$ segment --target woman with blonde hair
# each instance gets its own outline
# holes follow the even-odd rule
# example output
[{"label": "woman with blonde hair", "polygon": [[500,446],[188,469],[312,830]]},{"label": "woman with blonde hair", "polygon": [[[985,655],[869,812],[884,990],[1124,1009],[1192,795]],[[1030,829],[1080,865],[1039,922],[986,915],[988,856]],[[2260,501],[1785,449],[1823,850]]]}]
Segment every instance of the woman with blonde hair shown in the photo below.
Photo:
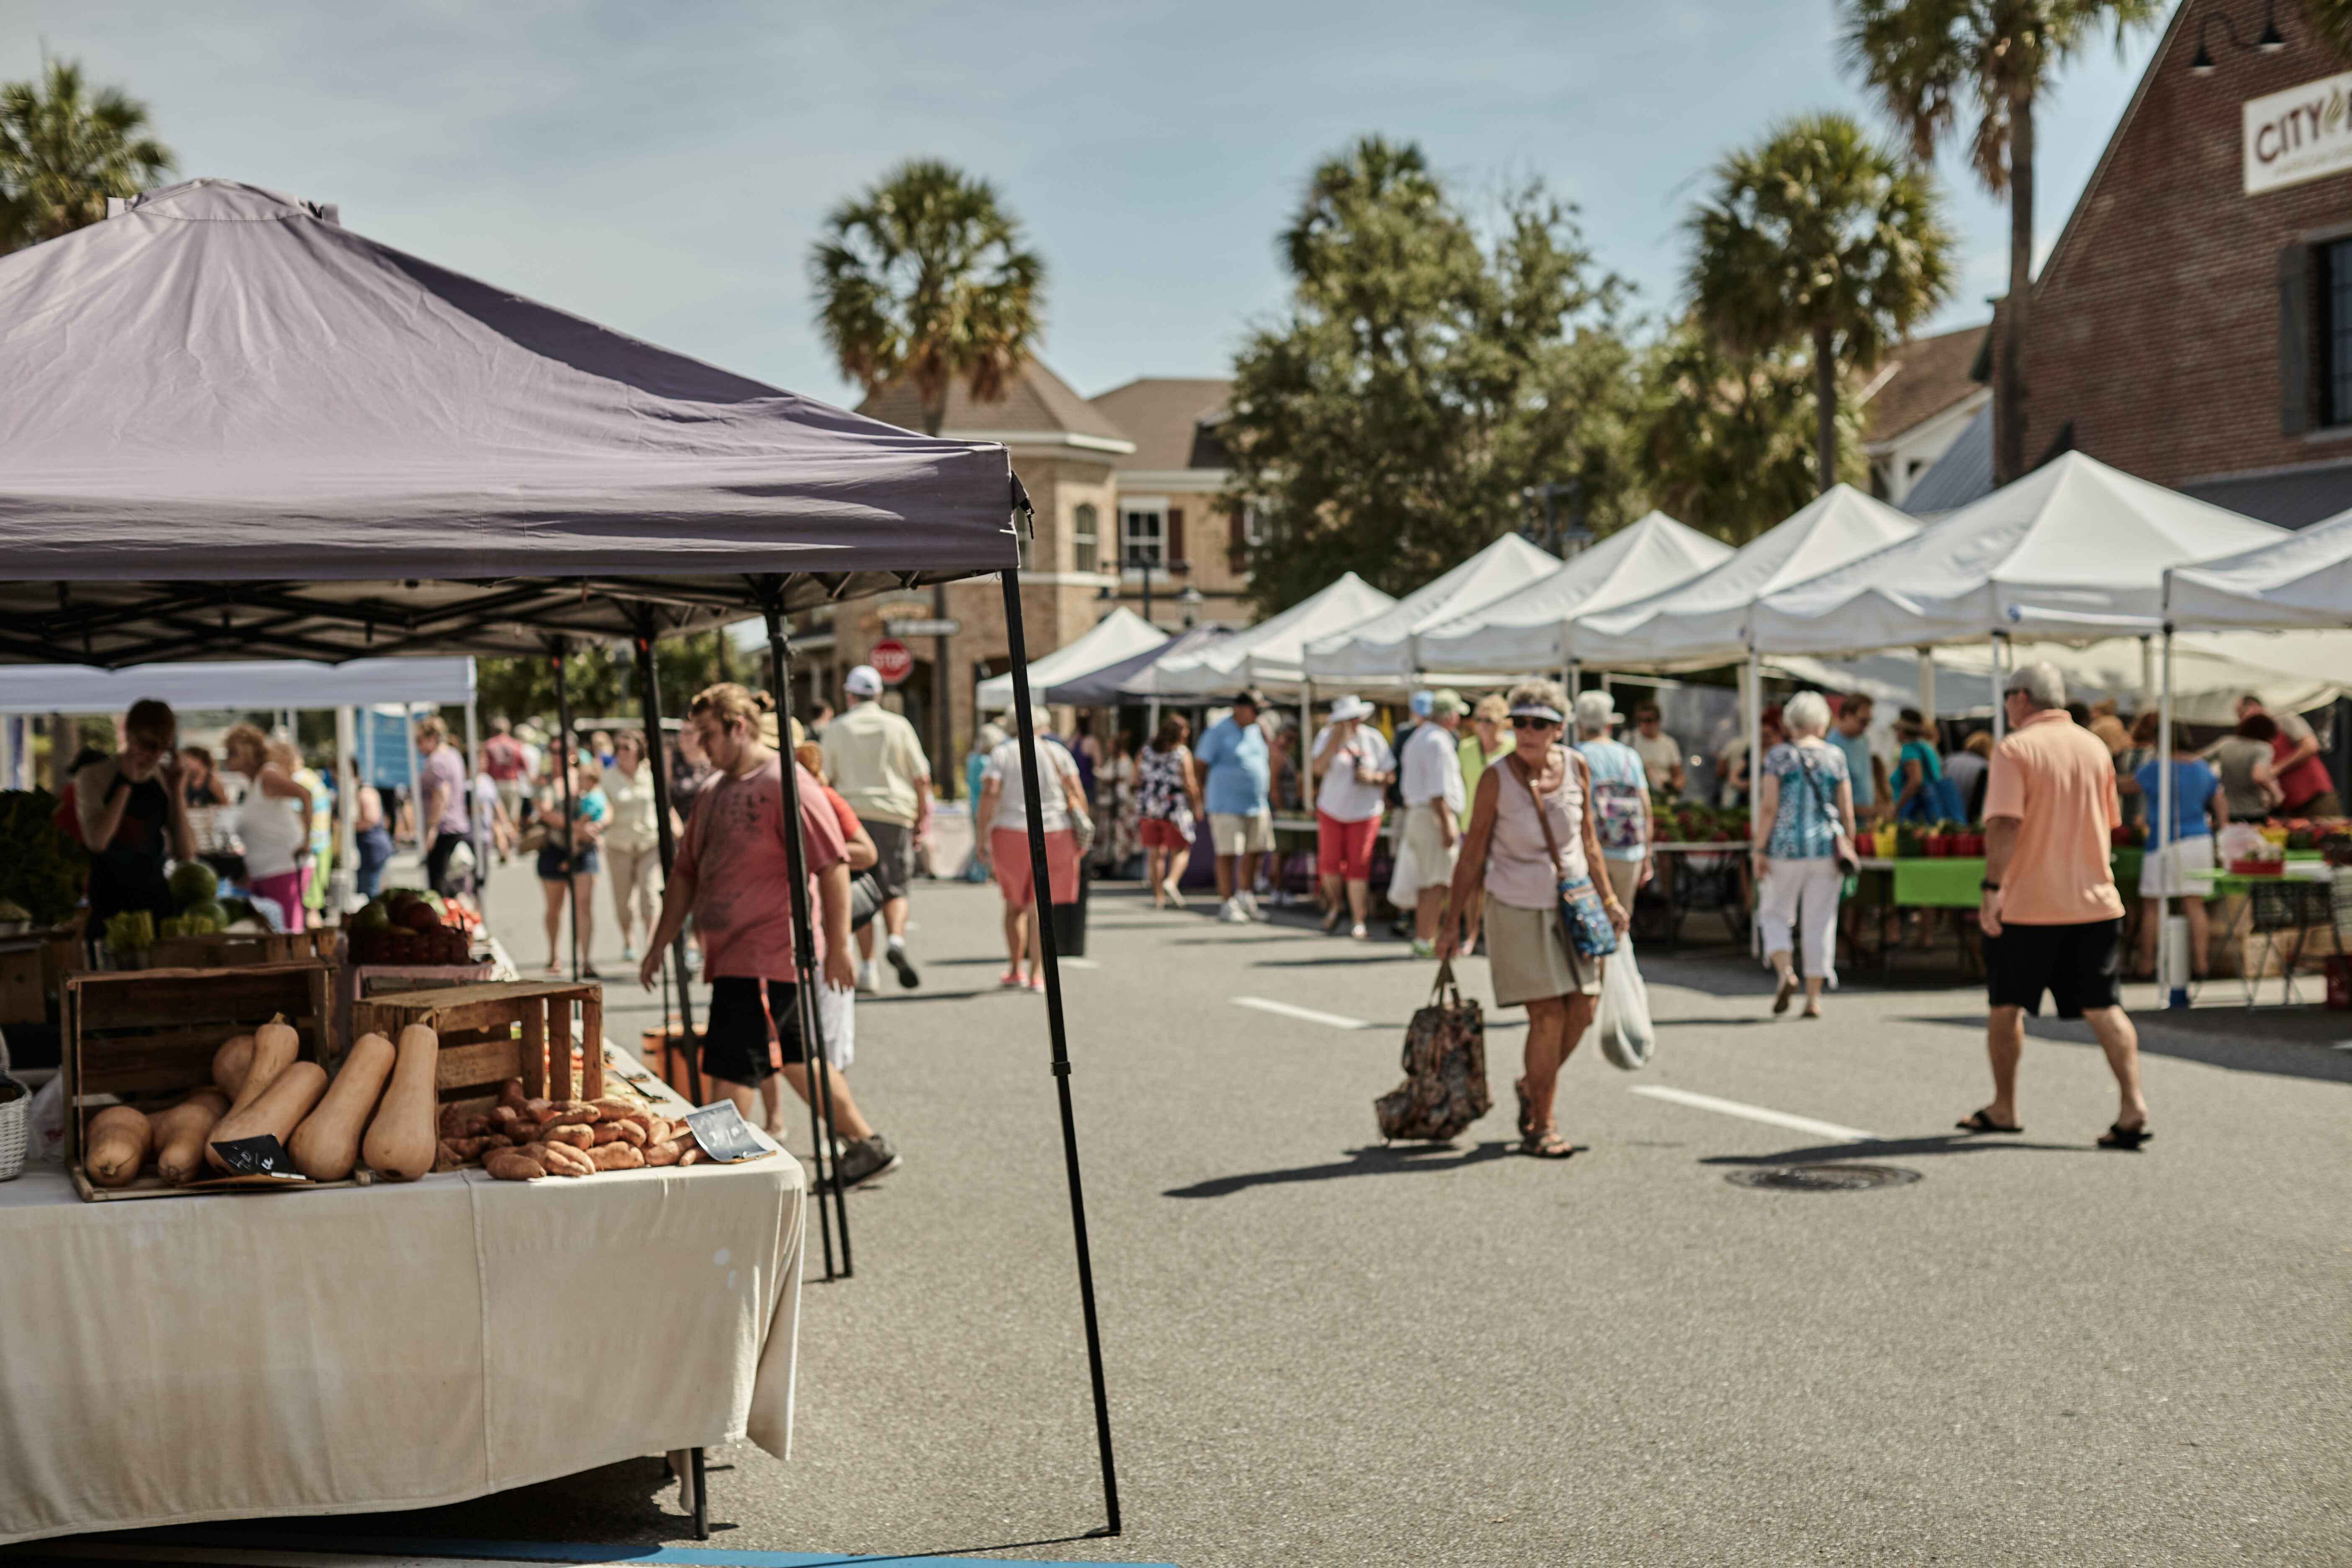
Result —
[{"label": "woman with blonde hair", "polygon": [[[1543,1159],[1566,1159],[1578,1151],[1556,1129],[1554,1105],[1559,1073],[1593,1019],[1605,958],[1586,951],[1592,940],[1570,928],[1562,900],[1598,904],[1617,933],[1625,931],[1630,918],[1608,883],[1591,803],[1589,766],[1573,749],[1561,743],[1570,705],[1566,692],[1556,681],[1538,680],[1514,687],[1507,696],[1515,750],[1485,771],[1472,803],[1470,826],[1457,862],[1448,902],[1450,922],[1465,930],[1471,890],[1484,884],[1485,922],[1496,1004],[1528,1009],[1524,1076],[1517,1083],[1521,1152]],[[1440,952],[1454,952],[1441,935]]]},{"label": "woman with blonde hair", "polygon": [[223,742],[224,771],[244,775],[248,784],[237,815],[237,832],[244,847],[247,885],[255,896],[278,905],[287,931],[305,930],[299,861],[309,847],[313,804],[310,791],[295,779],[289,765],[292,749],[280,742],[273,745],[256,726],[241,722],[229,730]]},{"label": "woman with blonde hair", "polygon": [[1790,698],[1782,710],[1788,740],[1767,752],[1759,775],[1753,825],[1754,869],[1759,890],[1758,921],[1769,963],[1779,977],[1772,1012],[1785,1014],[1798,982],[1792,964],[1792,929],[1801,917],[1806,1001],[1803,1017],[1819,1018],[1823,984],[1833,976],[1836,917],[1844,871],[1839,858],[1841,834],[1850,849],[1854,826],[1853,790],[1844,753],[1823,739],[1831,722],[1828,704],[1819,692],[1806,691]]},{"label": "woman with blonde hair", "polygon": [[[623,962],[635,965],[638,957],[635,943],[639,913],[648,938],[658,918],[661,885],[658,822],[653,787],[654,775],[643,731],[624,727],[613,737],[614,762],[602,772],[600,786],[608,813],[601,841],[610,876],[611,893],[623,945]],[[673,835],[679,826],[673,813]]]}]

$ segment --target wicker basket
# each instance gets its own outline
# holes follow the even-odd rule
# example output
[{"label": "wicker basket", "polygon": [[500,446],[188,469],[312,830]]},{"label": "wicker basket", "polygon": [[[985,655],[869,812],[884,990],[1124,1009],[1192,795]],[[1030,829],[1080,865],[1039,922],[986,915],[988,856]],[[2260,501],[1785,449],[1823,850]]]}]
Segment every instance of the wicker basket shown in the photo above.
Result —
[{"label": "wicker basket", "polygon": [[28,1087],[8,1074],[8,1058],[5,1039],[0,1037],[0,1181],[13,1180],[21,1173],[29,1142],[32,1093]]}]

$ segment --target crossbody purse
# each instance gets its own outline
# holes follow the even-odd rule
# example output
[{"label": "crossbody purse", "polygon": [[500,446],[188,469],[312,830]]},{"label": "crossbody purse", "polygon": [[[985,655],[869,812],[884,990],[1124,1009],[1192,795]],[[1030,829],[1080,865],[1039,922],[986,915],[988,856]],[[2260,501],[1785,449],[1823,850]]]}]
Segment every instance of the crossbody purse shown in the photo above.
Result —
[{"label": "crossbody purse", "polygon": [[1852,877],[1860,871],[1860,862],[1853,840],[1840,825],[1841,820],[1825,796],[1818,775],[1800,747],[1798,760],[1815,800],[1825,819],[1832,826],[1833,857],[1842,876]]},{"label": "crossbody purse", "polygon": [[[1556,886],[1562,928],[1575,952],[1584,957],[1601,957],[1615,952],[1618,943],[1617,931],[1590,877],[1559,879]],[[1507,767],[1527,788],[1554,868],[1559,862],[1559,847],[1533,777],[1523,767],[1517,755],[1506,758]],[[1579,763],[1571,752],[1563,764],[1573,769]]]}]

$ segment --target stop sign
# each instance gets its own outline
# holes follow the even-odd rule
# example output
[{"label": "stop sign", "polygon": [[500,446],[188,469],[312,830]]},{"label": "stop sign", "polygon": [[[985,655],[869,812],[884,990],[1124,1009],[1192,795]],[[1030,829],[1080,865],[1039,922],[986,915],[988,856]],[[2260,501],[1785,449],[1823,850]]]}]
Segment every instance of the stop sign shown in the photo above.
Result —
[{"label": "stop sign", "polygon": [[911,672],[914,661],[911,654],[903,643],[896,639],[884,639],[875,643],[869,650],[867,660],[887,685],[895,686],[902,682]]}]

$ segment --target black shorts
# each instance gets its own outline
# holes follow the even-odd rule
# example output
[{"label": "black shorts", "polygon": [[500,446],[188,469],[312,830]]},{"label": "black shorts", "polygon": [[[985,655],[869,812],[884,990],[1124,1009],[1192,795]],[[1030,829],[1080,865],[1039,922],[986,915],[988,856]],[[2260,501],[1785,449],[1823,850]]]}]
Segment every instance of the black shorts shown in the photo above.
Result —
[{"label": "black shorts", "polygon": [[878,858],[870,872],[880,887],[884,900],[905,898],[913,868],[913,829],[906,825],[860,818],[860,823],[875,844]]},{"label": "black shorts", "polygon": [[733,1083],[757,1086],[775,1070],[777,1062],[795,1066],[806,1059],[796,1002],[796,986],[791,982],[722,975],[712,980],[708,1020],[703,1033],[700,1063],[703,1073]]},{"label": "black shorts", "polygon": [[2050,993],[2060,1018],[2077,1018],[2085,1011],[2119,1005],[2121,919],[2078,923],[2037,925],[2003,922],[2000,936],[1984,939],[1990,1003],[1993,1007],[2018,1006],[2037,1017],[2043,991]]}]

